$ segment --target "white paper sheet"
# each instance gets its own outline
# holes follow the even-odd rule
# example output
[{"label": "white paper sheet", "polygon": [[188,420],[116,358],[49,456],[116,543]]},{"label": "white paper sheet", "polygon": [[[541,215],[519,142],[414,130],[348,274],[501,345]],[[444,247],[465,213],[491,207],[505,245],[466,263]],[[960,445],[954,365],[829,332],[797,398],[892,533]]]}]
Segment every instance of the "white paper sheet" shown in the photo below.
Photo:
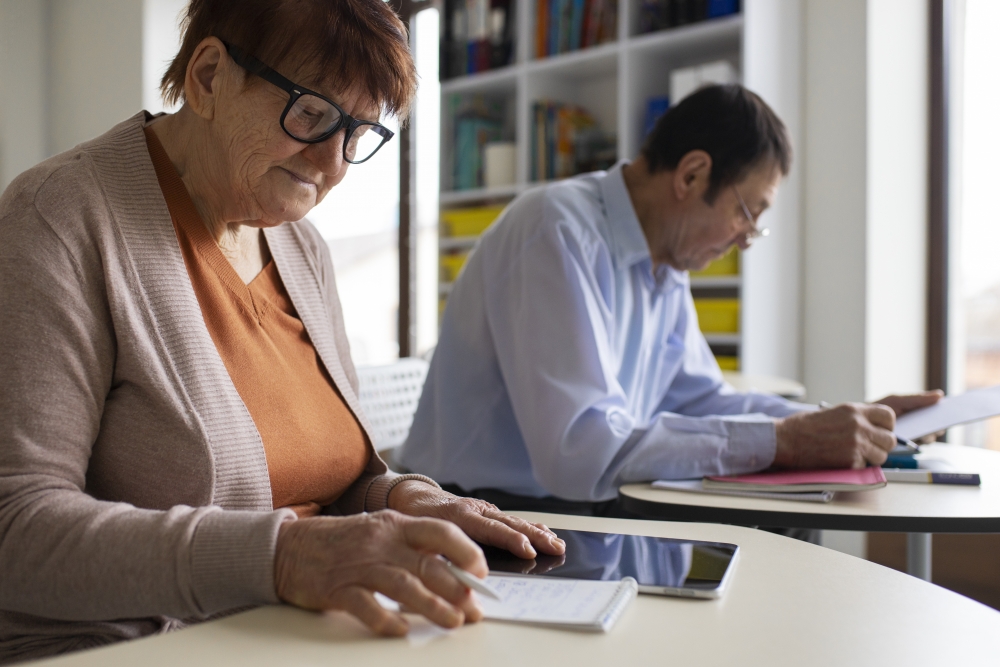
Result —
[{"label": "white paper sheet", "polygon": [[951,427],[1000,415],[1000,385],[993,387],[969,391],[957,396],[948,396],[932,406],[903,415],[897,419],[895,433],[903,438],[916,439],[945,430]]},{"label": "white paper sheet", "polygon": [[634,579],[628,577],[620,581],[590,581],[539,577],[491,575],[486,580],[502,596],[502,601],[495,601],[482,596],[477,597],[487,619],[511,621],[594,630],[607,630],[637,593],[638,587]]}]

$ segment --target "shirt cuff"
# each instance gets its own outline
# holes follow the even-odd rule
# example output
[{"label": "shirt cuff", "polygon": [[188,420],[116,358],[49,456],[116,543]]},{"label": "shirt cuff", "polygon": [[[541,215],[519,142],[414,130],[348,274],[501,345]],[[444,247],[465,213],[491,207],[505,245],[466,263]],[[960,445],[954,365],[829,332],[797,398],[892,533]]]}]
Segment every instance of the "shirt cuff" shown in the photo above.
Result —
[{"label": "shirt cuff", "polygon": [[733,474],[755,472],[766,469],[773,463],[776,453],[776,430],[774,421],[725,421],[729,442],[725,463],[725,467]]}]

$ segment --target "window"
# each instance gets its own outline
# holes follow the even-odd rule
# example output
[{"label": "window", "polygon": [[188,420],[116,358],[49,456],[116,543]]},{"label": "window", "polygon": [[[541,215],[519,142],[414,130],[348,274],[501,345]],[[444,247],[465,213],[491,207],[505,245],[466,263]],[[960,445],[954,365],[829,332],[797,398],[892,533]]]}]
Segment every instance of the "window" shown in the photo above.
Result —
[{"label": "window", "polygon": [[[1000,89],[996,84],[996,65],[1000,60],[1000,42],[995,38],[1000,26],[1000,3],[995,0],[965,0],[954,5],[952,121],[952,243],[951,282],[952,308],[949,393],[1000,384],[1000,212],[997,184],[1000,178],[1000,125],[997,121],[997,110],[1000,106]],[[948,439],[970,445],[1000,450],[1000,418],[954,430]]]}]

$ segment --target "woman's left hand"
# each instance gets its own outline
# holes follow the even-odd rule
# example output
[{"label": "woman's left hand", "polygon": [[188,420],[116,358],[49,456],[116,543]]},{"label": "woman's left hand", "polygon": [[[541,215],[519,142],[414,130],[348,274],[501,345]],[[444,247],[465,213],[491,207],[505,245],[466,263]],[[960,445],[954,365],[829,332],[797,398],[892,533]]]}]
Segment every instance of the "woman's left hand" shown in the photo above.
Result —
[{"label": "woman's left hand", "polygon": [[388,500],[389,508],[411,516],[440,518],[454,523],[470,537],[479,543],[506,549],[520,558],[531,559],[537,555],[537,551],[552,555],[562,555],[565,551],[565,543],[544,525],[529,522],[506,514],[490,503],[477,499],[459,497],[417,480],[406,480],[393,487]]}]

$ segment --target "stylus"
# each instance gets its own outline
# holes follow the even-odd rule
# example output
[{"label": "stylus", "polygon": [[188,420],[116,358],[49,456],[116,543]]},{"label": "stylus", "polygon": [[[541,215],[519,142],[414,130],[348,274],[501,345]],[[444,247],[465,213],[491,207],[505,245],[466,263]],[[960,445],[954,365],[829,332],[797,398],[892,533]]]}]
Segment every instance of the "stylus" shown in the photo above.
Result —
[{"label": "stylus", "polygon": [[446,566],[452,574],[465,586],[485,596],[497,601],[503,601],[498,592],[482,580],[474,576],[468,572],[456,566],[449,561],[445,561]]}]

